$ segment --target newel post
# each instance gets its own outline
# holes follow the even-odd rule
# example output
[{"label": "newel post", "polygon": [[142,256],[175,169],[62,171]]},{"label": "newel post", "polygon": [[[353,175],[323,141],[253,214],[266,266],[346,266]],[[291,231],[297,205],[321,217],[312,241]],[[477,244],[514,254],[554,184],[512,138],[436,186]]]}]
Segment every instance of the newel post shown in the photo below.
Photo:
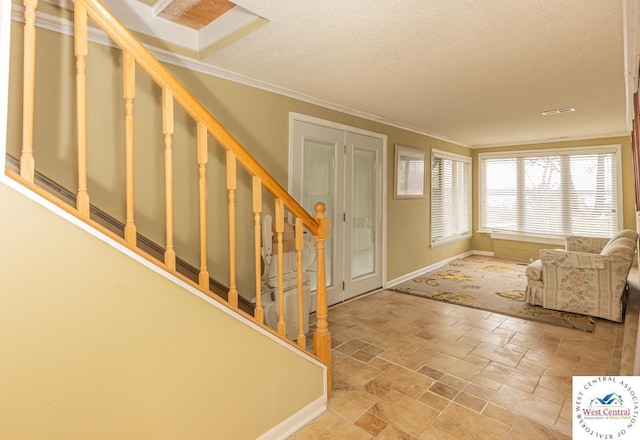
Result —
[{"label": "newel post", "polygon": [[314,207],[316,214],[315,218],[318,222],[320,226],[318,236],[316,237],[317,245],[317,279],[316,302],[316,317],[317,319],[316,330],[313,335],[314,349],[315,354],[327,367],[327,380],[328,394],[331,395],[331,335],[328,329],[328,309],[326,285],[325,246],[325,242],[329,235],[330,226],[329,222],[329,218],[325,216],[326,208],[324,204],[319,202]]}]

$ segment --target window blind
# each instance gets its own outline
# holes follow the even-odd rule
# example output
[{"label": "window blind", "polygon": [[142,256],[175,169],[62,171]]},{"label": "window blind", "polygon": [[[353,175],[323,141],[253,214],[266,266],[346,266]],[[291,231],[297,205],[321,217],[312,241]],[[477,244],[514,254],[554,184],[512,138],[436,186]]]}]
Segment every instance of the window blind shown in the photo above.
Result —
[{"label": "window blind", "polygon": [[619,186],[619,146],[608,147],[512,153],[510,157],[503,154],[494,155],[490,153],[479,155],[480,189],[480,230],[485,231],[521,233],[542,236],[556,236],[563,237],[568,235],[607,236],[613,235],[619,228],[621,211],[618,192]]},{"label": "window blind", "polygon": [[421,158],[413,158],[409,156],[403,156],[398,164],[398,191],[405,195],[411,196],[415,195],[420,196],[424,195],[424,160]]},{"label": "window blind", "polygon": [[431,244],[437,244],[471,236],[471,158],[433,149],[432,153],[431,212]]}]

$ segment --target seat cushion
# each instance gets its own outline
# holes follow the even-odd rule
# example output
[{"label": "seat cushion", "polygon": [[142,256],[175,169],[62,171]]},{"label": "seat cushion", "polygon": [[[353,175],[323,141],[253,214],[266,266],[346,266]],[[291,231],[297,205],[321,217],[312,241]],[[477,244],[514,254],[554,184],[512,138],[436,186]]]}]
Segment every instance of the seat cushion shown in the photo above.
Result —
[{"label": "seat cushion", "polygon": [[527,266],[525,274],[528,279],[537,281],[542,280],[542,265],[541,260],[535,260]]}]

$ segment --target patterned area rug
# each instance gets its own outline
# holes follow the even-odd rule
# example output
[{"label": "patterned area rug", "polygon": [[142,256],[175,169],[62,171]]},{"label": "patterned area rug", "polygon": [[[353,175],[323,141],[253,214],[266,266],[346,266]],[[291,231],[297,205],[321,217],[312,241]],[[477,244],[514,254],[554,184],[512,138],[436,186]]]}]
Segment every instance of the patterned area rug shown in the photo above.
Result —
[{"label": "patterned area rug", "polygon": [[453,261],[435,270],[395,286],[391,290],[423,297],[434,300],[465,306],[536,321],[593,332],[595,325],[595,319],[589,316],[546,309],[523,302],[526,285],[525,264],[496,259],[490,257],[472,256]]}]

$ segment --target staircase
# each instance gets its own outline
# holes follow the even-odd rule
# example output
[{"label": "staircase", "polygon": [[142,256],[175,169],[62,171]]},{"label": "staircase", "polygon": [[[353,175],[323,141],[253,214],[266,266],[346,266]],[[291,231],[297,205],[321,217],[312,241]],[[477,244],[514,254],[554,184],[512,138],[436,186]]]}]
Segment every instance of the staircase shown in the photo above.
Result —
[{"label": "staircase", "polygon": [[[329,230],[324,204],[316,203],[314,216],[309,215],[278,182],[216,119],[109,11],[99,0],[74,0],[74,89],[68,93],[56,90],[36,90],[36,77],[47,73],[38,67],[41,54],[36,58],[36,32],[37,0],[24,0],[23,94],[22,99],[22,147],[18,165],[6,167],[6,175],[26,191],[34,193],[120,246],[193,291],[203,295],[241,320],[245,320],[263,333],[280,340],[291,349],[312,357],[326,366],[326,394],[331,390],[331,335],[328,331],[324,250]],[[307,352],[307,338],[301,324],[294,341],[286,341],[287,329],[282,282],[278,285],[279,317],[275,332],[264,325],[264,313],[261,301],[261,222],[266,213],[274,216],[274,253],[277,257],[278,267],[282,269],[285,222],[290,222],[295,228],[295,249],[298,267],[303,267],[304,241],[313,241],[316,255],[316,325]],[[121,62],[121,94],[118,115],[103,114],[103,109],[117,104],[97,106],[87,90],[97,90],[91,79],[91,55],[88,37],[90,21],[107,35],[118,49],[110,52]],[[73,127],[77,156],[73,170],[56,171],[51,152],[43,142],[33,141],[39,101],[44,95],[48,101],[53,96],[61,97],[60,107],[73,109],[71,121],[58,129]],[[148,214],[149,198],[140,197],[140,182],[151,176],[159,165],[164,181],[159,185],[148,185],[163,202],[161,219]],[[106,124],[120,120],[111,130],[123,134],[121,150],[107,151],[95,148],[102,140],[94,136],[96,119]],[[57,198],[42,187],[43,176],[58,173],[62,179],[76,178],[77,192],[70,195],[60,190]],[[137,133],[138,119],[156,111],[160,116],[160,133]],[[105,154],[123,155],[123,169],[105,169],[91,160]],[[121,216],[122,233],[105,227],[104,220]],[[139,90],[147,88],[157,97],[154,110]],[[105,181],[104,175],[118,179],[110,189],[95,183]],[[115,189],[122,188],[122,209],[113,202]],[[298,297],[303,295],[302,274],[299,270]],[[146,156],[144,152],[162,147],[162,153]],[[300,299],[297,322],[302,323],[302,303]],[[37,159],[40,154],[48,158],[41,168]],[[254,298],[256,306],[247,308],[247,298]],[[161,139],[160,146],[146,139]],[[160,237],[165,240],[160,246],[154,245]],[[74,200],[74,208],[69,208],[69,200]],[[101,89],[111,89],[106,83]]]}]

